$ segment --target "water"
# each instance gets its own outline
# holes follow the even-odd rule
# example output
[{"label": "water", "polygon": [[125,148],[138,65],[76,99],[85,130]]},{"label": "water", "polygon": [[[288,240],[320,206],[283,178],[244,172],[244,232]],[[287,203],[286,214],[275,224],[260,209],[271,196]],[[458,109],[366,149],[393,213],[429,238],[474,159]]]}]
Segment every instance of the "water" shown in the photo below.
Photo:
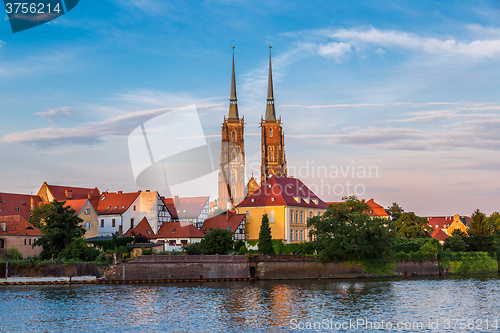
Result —
[{"label": "water", "polygon": [[42,286],[10,286],[0,287],[0,332],[257,332],[334,331],[339,328],[343,331],[460,332],[493,332],[500,328],[500,279],[496,275],[461,278],[405,280],[301,281],[214,282],[170,284]]}]

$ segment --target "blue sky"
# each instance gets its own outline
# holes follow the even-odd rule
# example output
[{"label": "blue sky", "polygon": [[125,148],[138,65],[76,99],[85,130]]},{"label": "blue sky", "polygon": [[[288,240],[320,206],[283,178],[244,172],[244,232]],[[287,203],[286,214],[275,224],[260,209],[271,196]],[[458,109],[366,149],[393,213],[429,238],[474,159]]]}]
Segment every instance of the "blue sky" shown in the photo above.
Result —
[{"label": "blue sky", "polygon": [[[130,163],[126,137],[140,124],[169,110],[196,104],[206,136],[217,138],[223,117],[227,114],[230,85],[231,45],[235,46],[237,86],[240,114],[245,116],[247,174],[257,173],[260,159],[259,121],[265,110],[269,44],[273,44],[273,72],[277,114],[283,118],[287,159],[290,170],[327,201],[338,200],[348,192],[348,184],[357,185],[362,198],[373,198],[385,207],[395,202],[420,215],[471,214],[476,207],[488,213],[500,210],[500,164],[498,152],[500,148],[500,1],[215,1],[103,0],[98,2],[82,0],[72,11],[51,23],[12,35],[6,13],[0,21],[0,149],[0,190],[5,192],[36,193],[43,182],[79,186],[97,186],[102,190],[137,190]],[[378,173],[364,176],[357,171],[375,167]],[[215,185],[205,193],[216,197]],[[329,173],[317,176],[325,167]]]}]

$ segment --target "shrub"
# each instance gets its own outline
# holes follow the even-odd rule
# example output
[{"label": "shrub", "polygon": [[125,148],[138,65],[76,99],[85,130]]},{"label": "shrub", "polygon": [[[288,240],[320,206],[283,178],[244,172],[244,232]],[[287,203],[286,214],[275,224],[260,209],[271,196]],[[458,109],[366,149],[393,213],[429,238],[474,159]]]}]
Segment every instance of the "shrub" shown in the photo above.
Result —
[{"label": "shrub", "polygon": [[234,245],[234,251],[237,252],[239,251],[242,246],[245,246],[246,249],[246,245],[244,240],[237,240]]},{"label": "shrub", "polygon": [[22,259],[22,255],[20,251],[17,248],[13,247],[12,247],[7,249],[7,256],[12,260],[20,260]]}]

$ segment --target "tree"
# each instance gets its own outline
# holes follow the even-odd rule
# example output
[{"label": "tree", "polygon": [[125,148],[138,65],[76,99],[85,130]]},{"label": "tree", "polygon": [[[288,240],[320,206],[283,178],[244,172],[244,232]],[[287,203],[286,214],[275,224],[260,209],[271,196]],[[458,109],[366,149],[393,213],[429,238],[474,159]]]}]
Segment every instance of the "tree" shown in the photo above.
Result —
[{"label": "tree", "polygon": [[487,219],[489,225],[494,234],[498,236],[500,235],[500,213],[498,212],[493,212]]},{"label": "tree", "polygon": [[466,240],[470,251],[481,251],[493,253],[494,249],[494,244],[493,231],[487,219],[485,214],[478,209],[476,209],[471,217],[471,222],[469,228],[467,232],[469,236]]},{"label": "tree", "polygon": [[391,206],[386,209],[385,208],[386,213],[390,215],[392,221],[396,221],[404,212],[404,210],[400,205],[395,202],[394,202]]},{"label": "tree", "polygon": [[33,216],[37,216],[40,230],[44,235],[36,240],[33,246],[39,245],[44,247],[39,256],[43,259],[57,258],[61,252],[71,243],[76,239],[82,237],[85,233],[85,229],[79,225],[83,220],[77,216],[75,211],[69,206],[64,206],[65,202],[55,200],[52,202],[33,209]]},{"label": "tree", "polygon": [[259,234],[258,247],[259,253],[261,253],[269,255],[274,255],[275,253],[273,246],[271,231],[271,230],[267,213],[263,215]]},{"label": "tree", "polygon": [[308,225],[311,229],[310,235],[311,235],[319,252],[320,260],[324,261],[351,260],[362,260],[381,259],[389,256],[395,239],[395,234],[391,227],[391,222],[380,218],[371,218],[366,212],[368,209],[368,205],[353,196],[343,198],[343,202],[337,204],[331,205],[327,211],[321,216],[316,216],[309,219]]},{"label": "tree", "polygon": [[224,229],[216,228],[207,233],[204,237],[200,243],[203,253],[209,255],[217,254],[222,255],[226,255],[232,252],[234,248],[234,235],[231,231]]},{"label": "tree", "polygon": [[430,237],[430,233],[432,232],[433,228],[428,225],[428,221],[424,218],[418,216],[413,212],[406,213],[402,213],[400,217],[393,223],[399,236],[406,238],[421,238]]},{"label": "tree", "polygon": [[452,232],[452,235],[444,240],[443,249],[445,250],[449,249],[454,252],[463,252],[467,251],[467,245],[462,236],[458,234],[453,234]]}]

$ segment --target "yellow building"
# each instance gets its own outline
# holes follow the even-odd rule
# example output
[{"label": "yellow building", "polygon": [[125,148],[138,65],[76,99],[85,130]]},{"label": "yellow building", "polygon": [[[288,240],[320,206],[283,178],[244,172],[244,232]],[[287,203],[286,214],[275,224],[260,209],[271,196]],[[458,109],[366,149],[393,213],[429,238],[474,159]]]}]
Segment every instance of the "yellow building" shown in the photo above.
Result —
[{"label": "yellow building", "polygon": [[329,206],[311,191],[298,179],[293,178],[272,176],[256,191],[244,200],[236,207],[239,214],[246,214],[246,223],[245,228],[246,240],[258,240],[263,215],[268,213],[271,230],[272,238],[282,240],[286,243],[297,243],[309,240],[308,234],[307,223],[308,218],[315,216],[322,215]]},{"label": "yellow building", "polygon": [[458,229],[465,233],[467,233],[467,228],[462,221],[459,215],[457,213],[454,217],[454,221],[452,223],[448,228],[446,234],[447,232],[447,235],[451,236],[453,231],[456,229]]}]

